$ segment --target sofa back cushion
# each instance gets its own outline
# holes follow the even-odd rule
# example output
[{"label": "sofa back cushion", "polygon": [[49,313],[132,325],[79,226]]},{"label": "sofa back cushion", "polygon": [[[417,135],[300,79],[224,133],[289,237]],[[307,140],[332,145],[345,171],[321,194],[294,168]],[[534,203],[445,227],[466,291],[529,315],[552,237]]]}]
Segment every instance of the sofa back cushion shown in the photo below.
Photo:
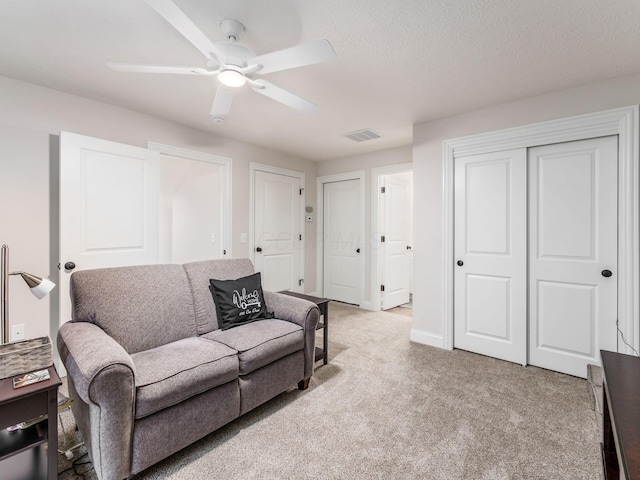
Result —
[{"label": "sofa back cushion", "polygon": [[78,322],[82,321],[96,324],[119,343],[130,354],[154,348],[196,334],[195,314],[189,281],[182,266],[166,264],[122,267],[80,271],[74,272],[71,277],[72,320]]},{"label": "sofa back cushion", "polygon": [[253,265],[249,259],[222,259],[188,263],[183,265],[188,277],[192,289],[195,312],[197,333],[200,335],[208,333],[219,328],[218,320],[212,294],[209,288],[210,279],[229,280],[247,276],[254,273]]}]

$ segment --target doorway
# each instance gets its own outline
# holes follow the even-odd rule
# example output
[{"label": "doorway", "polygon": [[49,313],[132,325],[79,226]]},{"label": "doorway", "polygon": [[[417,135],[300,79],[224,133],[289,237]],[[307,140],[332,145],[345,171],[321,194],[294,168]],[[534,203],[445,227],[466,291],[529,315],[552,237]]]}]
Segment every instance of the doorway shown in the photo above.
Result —
[{"label": "doorway", "polygon": [[250,247],[256,272],[261,272],[263,288],[272,291],[288,290],[303,293],[304,289],[304,173],[251,163],[250,167],[251,171]]},{"label": "doorway", "polygon": [[362,306],[363,300],[364,270],[366,252],[364,238],[364,172],[352,172],[350,173],[318,177],[318,272],[317,285],[322,289],[321,296],[334,300],[355,305]]},{"label": "doorway", "polygon": [[411,163],[372,169],[372,229],[375,248],[371,258],[372,284],[372,303],[376,310],[386,310],[400,306],[411,306],[413,290],[413,168]]}]

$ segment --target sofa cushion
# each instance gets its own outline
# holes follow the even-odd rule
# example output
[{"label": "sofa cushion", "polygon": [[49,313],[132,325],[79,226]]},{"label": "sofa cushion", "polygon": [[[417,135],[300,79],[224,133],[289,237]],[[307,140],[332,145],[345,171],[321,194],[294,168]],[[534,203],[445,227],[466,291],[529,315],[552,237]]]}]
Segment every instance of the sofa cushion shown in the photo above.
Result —
[{"label": "sofa cushion", "polygon": [[216,308],[217,317],[221,329],[225,330],[265,318],[273,318],[272,314],[268,315],[261,284],[261,272],[234,280],[224,280],[210,279],[210,287]]},{"label": "sofa cushion", "polygon": [[267,319],[226,330],[216,330],[203,336],[221,343],[239,352],[239,375],[244,375],[272,362],[304,348],[304,337],[302,328],[298,325],[291,322],[275,319]]},{"label": "sofa cushion", "polygon": [[136,371],[135,383],[136,393],[135,418],[139,419],[217,386],[236,379],[239,373],[237,352],[228,346],[204,338],[192,337],[174,342],[131,355]]},{"label": "sofa cushion", "polygon": [[254,270],[250,260],[246,259],[224,259],[220,260],[211,260],[187,263],[183,267],[190,283],[195,311],[197,334],[201,335],[213,331],[219,327],[215,306],[209,289],[210,279],[218,279],[222,280],[235,279],[253,274]]},{"label": "sofa cushion", "polygon": [[72,304],[72,319],[76,322],[89,322],[98,326],[117,342],[130,354],[146,350],[184,338],[196,336],[196,322],[193,299],[189,281],[183,268],[179,265],[143,265],[78,271],[73,273],[70,280],[70,289]]}]

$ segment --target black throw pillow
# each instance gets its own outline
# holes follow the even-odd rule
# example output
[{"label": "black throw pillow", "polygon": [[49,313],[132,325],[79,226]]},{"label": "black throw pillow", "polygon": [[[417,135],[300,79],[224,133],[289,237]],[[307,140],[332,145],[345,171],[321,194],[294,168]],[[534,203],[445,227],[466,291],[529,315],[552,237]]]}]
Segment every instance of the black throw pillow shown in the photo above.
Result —
[{"label": "black throw pillow", "polygon": [[222,280],[210,279],[210,288],[216,308],[219,326],[223,330],[242,325],[264,318],[273,318],[273,313],[269,313],[266,306],[261,285],[261,274],[260,272],[234,280]]}]

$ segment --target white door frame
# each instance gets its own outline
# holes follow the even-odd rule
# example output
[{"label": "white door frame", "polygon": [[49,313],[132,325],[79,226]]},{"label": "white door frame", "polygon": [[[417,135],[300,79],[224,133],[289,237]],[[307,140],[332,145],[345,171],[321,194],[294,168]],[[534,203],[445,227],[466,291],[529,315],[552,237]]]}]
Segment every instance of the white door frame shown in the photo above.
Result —
[{"label": "white door frame", "polygon": [[233,258],[232,249],[233,243],[232,220],[232,158],[217,155],[149,141],[147,147],[149,150],[156,151],[163,155],[191,160],[195,160],[220,165],[221,169],[222,197],[222,211],[220,228],[222,233],[222,239],[219,252],[220,258]]},{"label": "white door frame", "polygon": [[[380,217],[381,203],[380,198],[381,194],[380,192],[382,177],[392,174],[413,171],[413,163],[404,163],[390,166],[375,168],[371,170],[371,183],[372,187],[371,192],[371,229],[372,233],[371,238],[371,270],[372,274],[371,293],[371,297],[372,301],[371,310],[376,311],[380,311],[382,307],[380,288],[382,284],[383,270],[383,251],[380,239],[380,235],[384,226],[384,219]],[[414,207],[414,216],[416,210]]]},{"label": "white door frame", "polygon": [[[453,349],[453,329],[454,227],[453,215],[454,199],[454,157],[513,149],[613,135],[618,135],[618,313],[619,330],[637,351],[640,345],[640,329],[637,321],[640,299],[638,295],[640,266],[639,261],[639,109],[638,105],[634,105],[605,111],[452,139],[443,141],[443,304],[442,337],[438,339],[436,335],[430,335],[430,343],[449,350]],[[618,336],[618,351],[628,353],[632,352]]]},{"label": "white door frame", "polygon": [[[365,174],[364,170],[351,172],[317,177],[317,222],[316,233],[317,237],[316,256],[316,285],[317,295],[321,297],[324,295],[324,210],[324,184],[328,183],[351,180],[358,180],[359,184],[361,206],[365,207]],[[359,307],[365,309],[371,309],[369,302],[364,302],[364,270],[365,262],[361,261],[361,267],[360,278]],[[362,245],[361,250],[363,257],[366,255],[365,222],[364,214],[359,225],[360,229]]]},{"label": "white door frame", "polygon": [[[249,162],[249,167],[250,171],[249,176],[249,236],[248,241],[249,257],[255,267],[255,242],[254,233],[255,213],[254,209],[255,189],[255,172],[258,171],[298,178],[300,182],[302,193],[299,198],[300,200],[300,227],[302,238],[300,253],[300,264],[299,279],[305,279],[305,251],[306,247],[305,220],[305,173],[253,162]],[[304,285],[302,290],[304,293]]]}]

